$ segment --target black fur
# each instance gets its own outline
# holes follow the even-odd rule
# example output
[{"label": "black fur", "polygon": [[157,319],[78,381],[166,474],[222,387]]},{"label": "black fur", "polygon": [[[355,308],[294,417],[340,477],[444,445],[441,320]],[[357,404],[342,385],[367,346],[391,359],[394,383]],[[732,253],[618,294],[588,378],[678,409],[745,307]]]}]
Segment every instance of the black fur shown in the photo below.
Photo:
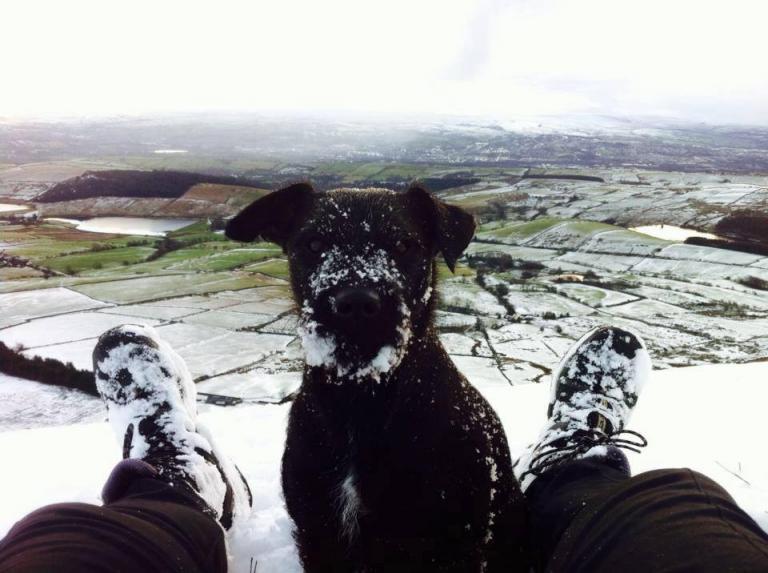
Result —
[{"label": "black fur", "polygon": [[[436,295],[435,257],[441,253],[451,269],[473,236],[475,224],[470,214],[439,201],[418,185],[401,194],[383,190],[338,190],[319,194],[303,183],[278,191],[252,204],[227,225],[229,238],[250,241],[260,237],[278,242],[288,254],[294,298],[302,311],[303,331],[307,345],[333,338],[333,351],[308,356],[302,386],[291,409],[283,465],[283,488],[288,511],[295,523],[298,551],[307,572],[405,572],[409,571],[494,572],[526,571],[524,552],[525,514],[523,498],[512,472],[507,441],[495,411],[457,370],[439,341],[432,320]],[[390,370],[373,368],[385,347],[392,348]],[[355,301],[351,307],[341,307],[351,292]]]}]

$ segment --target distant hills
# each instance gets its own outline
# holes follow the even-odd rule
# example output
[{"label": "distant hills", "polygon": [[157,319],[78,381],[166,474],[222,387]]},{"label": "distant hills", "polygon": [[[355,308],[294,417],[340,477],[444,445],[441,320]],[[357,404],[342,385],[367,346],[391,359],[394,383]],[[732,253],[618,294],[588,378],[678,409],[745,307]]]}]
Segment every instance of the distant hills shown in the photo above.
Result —
[{"label": "distant hills", "polygon": [[83,218],[101,216],[122,216],[126,215],[152,217],[211,217],[232,215],[268,191],[248,184],[242,178],[163,170],[145,171],[112,169],[99,171],[90,171],[55,184],[36,198],[41,215],[47,217],[70,217]]},{"label": "distant hills", "polygon": [[140,163],[142,168],[157,167],[229,175],[251,176],[260,172],[260,162],[273,161],[295,164],[325,162],[380,162],[476,166],[624,168],[693,172],[768,173],[768,126],[720,126],[652,118],[630,119],[599,116],[545,117],[514,121],[455,118],[386,119],[374,117],[273,116],[253,114],[211,114],[86,120],[52,123],[0,123],[0,165],[72,159]]}]

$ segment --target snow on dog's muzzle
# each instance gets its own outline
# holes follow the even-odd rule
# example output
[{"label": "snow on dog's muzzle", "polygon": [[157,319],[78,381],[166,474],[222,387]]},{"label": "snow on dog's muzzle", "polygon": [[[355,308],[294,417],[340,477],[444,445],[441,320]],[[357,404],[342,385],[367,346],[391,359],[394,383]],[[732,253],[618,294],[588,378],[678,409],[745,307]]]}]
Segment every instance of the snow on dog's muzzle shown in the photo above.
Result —
[{"label": "snow on dog's muzzle", "polygon": [[323,255],[323,261],[311,278],[311,297],[302,303],[299,332],[305,352],[305,360],[309,366],[322,367],[332,372],[340,379],[371,379],[378,381],[397,366],[404,356],[411,332],[410,311],[404,300],[401,276],[395,264],[384,250],[372,250],[363,254],[347,254],[337,247]]}]

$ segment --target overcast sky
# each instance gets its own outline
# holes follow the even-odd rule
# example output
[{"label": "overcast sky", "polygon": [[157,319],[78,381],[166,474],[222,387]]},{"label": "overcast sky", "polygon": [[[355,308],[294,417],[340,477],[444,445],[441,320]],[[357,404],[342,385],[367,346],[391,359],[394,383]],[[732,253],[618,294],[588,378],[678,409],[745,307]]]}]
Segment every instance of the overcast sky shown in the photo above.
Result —
[{"label": "overcast sky", "polygon": [[496,117],[549,114],[594,113],[670,116],[700,121],[768,124],[768,0],[353,0],[130,0],[2,0],[0,27],[0,116],[89,115],[204,110],[279,110],[420,113],[428,112]]}]

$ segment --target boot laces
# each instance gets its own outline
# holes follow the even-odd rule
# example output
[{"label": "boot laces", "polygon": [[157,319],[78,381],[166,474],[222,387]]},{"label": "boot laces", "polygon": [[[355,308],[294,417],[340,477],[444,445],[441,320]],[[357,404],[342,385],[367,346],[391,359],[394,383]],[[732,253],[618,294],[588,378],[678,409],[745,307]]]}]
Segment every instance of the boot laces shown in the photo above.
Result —
[{"label": "boot laces", "polygon": [[631,430],[624,430],[604,432],[595,428],[591,428],[587,430],[579,430],[569,437],[558,437],[542,444],[538,449],[544,450],[532,458],[529,469],[521,474],[520,481],[528,475],[537,477],[548,470],[566,460],[572,460],[598,446],[611,446],[639,453],[648,443],[647,439],[639,433]]}]

